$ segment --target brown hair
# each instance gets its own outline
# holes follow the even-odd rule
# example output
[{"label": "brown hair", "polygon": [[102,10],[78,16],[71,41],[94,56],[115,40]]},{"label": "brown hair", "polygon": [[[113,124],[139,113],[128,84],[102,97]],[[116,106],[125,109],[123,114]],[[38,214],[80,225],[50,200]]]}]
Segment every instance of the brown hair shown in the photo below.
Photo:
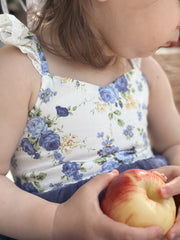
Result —
[{"label": "brown hair", "polygon": [[[36,14],[37,17],[34,26],[33,30],[37,35],[42,45],[55,54],[70,59],[96,67],[101,68],[105,67],[110,62],[111,58],[104,55],[101,47],[100,41],[97,36],[97,31],[94,24],[90,12],[91,14],[92,7],[91,0],[47,0],[42,9],[40,14]],[[51,44],[47,45],[42,36],[42,31],[49,26],[50,28]],[[59,49],[55,43],[55,39],[58,37],[59,42],[62,49]],[[63,55],[62,48],[64,53]]]}]

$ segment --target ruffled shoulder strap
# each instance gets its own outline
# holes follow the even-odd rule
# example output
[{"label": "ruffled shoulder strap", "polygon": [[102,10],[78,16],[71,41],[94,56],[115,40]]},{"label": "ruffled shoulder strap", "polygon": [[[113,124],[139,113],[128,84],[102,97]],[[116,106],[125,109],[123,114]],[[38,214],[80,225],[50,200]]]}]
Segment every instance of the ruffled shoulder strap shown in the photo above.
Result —
[{"label": "ruffled shoulder strap", "polygon": [[48,73],[48,69],[46,60],[38,40],[34,34],[22,23],[14,16],[9,14],[0,14],[0,41],[4,43],[4,44],[11,45],[18,47],[21,51],[23,53],[27,54],[29,58],[30,58],[34,66],[41,75],[43,75],[46,73]]}]

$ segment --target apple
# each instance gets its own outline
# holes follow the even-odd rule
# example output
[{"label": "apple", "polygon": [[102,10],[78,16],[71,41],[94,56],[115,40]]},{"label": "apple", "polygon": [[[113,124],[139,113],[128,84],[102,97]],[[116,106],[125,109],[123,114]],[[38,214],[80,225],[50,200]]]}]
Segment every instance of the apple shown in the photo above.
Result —
[{"label": "apple", "polygon": [[173,197],[166,199],[162,198],[160,194],[160,189],[165,183],[162,177],[159,175],[150,171],[143,170],[139,169],[131,169],[125,171],[121,173],[112,180],[108,186],[102,199],[101,204],[101,208],[104,213],[114,220],[120,222],[124,223],[130,226],[139,227],[145,227],[157,225],[161,227],[164,235],[165,235],[172,226],[175,220],[176,212],[176,208],[175,203]]}]

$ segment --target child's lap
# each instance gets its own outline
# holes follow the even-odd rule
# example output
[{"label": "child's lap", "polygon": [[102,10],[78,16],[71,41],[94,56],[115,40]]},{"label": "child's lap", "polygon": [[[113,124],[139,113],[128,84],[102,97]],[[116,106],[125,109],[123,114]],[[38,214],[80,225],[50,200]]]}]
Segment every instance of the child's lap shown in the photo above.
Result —
[{"label": "child's lap", "polygon": [[[53,202],[62,203],[68,200],[79,188],[90,180],[91,179],[86,179],[88,180],[83,180],[79,182],[72,184],[70,184],[60,189],[47,192],[43,193],[36,193],[36,195],[49,201]],[[117,168],[119,172],[122,172],[128,169],[136,168],[148,170],[164,166],[168,165],[168,163],[166,159],[163,157],[158,155],[153,158],[146,159],[127,165],[121,165],[119,166],[121,167]],[[0,235],[0,240],[17,240],[15,239],[10,238]],[[99,197],[100,200],[101,198],[103,193],[101,193]]]}]

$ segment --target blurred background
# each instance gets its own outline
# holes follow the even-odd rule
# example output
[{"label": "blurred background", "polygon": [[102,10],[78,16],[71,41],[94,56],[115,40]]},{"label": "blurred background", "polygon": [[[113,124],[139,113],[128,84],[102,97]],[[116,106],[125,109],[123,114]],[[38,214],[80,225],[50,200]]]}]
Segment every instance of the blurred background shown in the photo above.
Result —
[{"label": "blurred background", "polygon": [[[23,22],[25,23],[26,21],[26,14],[18,0],[7,0],[8,8],[10,13],[14,15]],[[0,13],[2,13],[1,3],[0,6]],[[25,3],[25,1],[21,1],[24,3]]]}]

